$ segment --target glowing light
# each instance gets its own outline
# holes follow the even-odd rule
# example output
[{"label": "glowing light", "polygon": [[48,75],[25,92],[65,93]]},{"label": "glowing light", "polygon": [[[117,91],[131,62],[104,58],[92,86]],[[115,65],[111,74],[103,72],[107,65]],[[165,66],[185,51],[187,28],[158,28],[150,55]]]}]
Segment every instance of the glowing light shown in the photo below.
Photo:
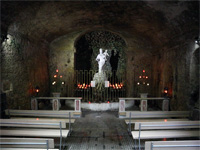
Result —
[{"label": "glowing light", "polygon": [[66,82],[62,82],[63,86],[65,83]]},{"label": "glowing light", "polygon": [[61,78],[64,76],[60,75],[60,79]]},{"label": "glowing light", "polygon": [[147,83],[147,86],[149,86],[149,83]]},{"label": "glowing light", "polygon": [[54,75],[54,78],[57,78],[57,75]]},{"label": "glowing light", "polygon": [[108,101],[107,103],[109,104],[111,102]]},{"label": "glowing light", "polygon": [[139,81],[137,84],[138,85],[140,85]]},{"label": "glowing light", "polygon": [[139,76],[139,78],[142,78],[142,76]]},{"label": "glowing light", "polygon": [[39,118],[36,118],[36,120],[39,120]]},{"label": "glowing light", "polygon": [[147,80],[148,76],[146,76],[146,78]]},{"label": "glowing light", "polygon": [[36,89],[36,92],[39,93],[39,89]]},{"label": "glowing light", "polygon": [[164,90],[164,93],[167,94],[169,92],[166,90]]},{"label": "glowing light", "polygon": [[143,70],[143,72],[144,74],[145,70]]},{"label": "glowing light", "polygon": [[89,100],[89,104],[91,104],[91,102]]},{"label": "glowing light", "polygon": [[58,72],[58,69],[56,69],[56,72]]},{"label": "glowing light", "polygon": [[167,122],[167,119],[164,119],[164,122]]},{"label": "glowing light", "polygon": [[51,84],[54,85],[56,84],[56,81],[55,81]]}]

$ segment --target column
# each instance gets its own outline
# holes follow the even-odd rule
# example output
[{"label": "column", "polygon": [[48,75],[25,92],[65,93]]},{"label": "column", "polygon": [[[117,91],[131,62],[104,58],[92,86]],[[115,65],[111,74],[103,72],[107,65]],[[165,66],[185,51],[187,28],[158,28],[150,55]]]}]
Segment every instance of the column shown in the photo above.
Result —
[{"label": "column", "polygon": [[165,98],[163,101],[162,106],[162,110],[165,111],[169,111],[169,99]]},{"label": "column", "polygon": [[119,104],[119,112],[125,112],[125,100],[124,99],[120,99]]},{"label": "column", "polygon": [[53,110],[59,111],[57,110],[59,110],[59,100],[57,99],[53,99],[52,102],[52,106]]},{"label": "column", "polygon": [[143,111],[147,111],[148,105],[147,104],[147,100],[144,99],[147,98],[148,93],[140,93],[140,97],[143,98],[145,98],[140,101],[141,102],[140,105],[140,110]]},{"label": "column", "polygon": [[31,98],[31,109],[34,110],[38,110],[38,102],[36,98]]},{"label": "column", "polygon": [[76,111],[80,112],[81,110],[81,100],[80,99],[76,99],[75,102],[75,111]]}]

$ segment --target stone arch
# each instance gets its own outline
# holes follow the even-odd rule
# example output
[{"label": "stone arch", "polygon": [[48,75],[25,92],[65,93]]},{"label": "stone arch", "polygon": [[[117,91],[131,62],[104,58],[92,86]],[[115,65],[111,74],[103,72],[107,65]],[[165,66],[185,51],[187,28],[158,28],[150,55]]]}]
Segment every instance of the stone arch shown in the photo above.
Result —
[{"label": "stone arch", "polygon": [[[99,48],[108,49],[108,52],[111,57],[112,55],[112,59],[117,59],[119,58],[118,64],[117,62],[118,67],[112,67],[115,68],[124,69],[125,71],[125,52],[126,42],[122,36],[109,30],[98,29],[96,30],[91,30],[86,32],[82,34],[76,39],[74,43],[75,51],[75,67],[74,65],[75,70],[91,70],[89,69],[96,70],[97,68],[97,64],[94,57],[99,53]],[[115,60],[113,61],[116,62]]]}]

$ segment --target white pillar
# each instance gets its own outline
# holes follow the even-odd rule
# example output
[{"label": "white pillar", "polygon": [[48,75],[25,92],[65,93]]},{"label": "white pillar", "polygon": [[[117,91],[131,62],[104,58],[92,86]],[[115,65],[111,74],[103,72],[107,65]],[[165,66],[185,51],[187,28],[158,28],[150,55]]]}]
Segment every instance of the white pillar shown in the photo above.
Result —
[{"label": "white pillar", "polygon": [[120,99],[119,104],[119,112],[125,112],[125,100],[124,99]]},{"label": "white pillar", "polygon": [[82,100],[78,99],[74,101],[75,108],[75,112],[76,111],[80,112],[81,110],[81,101]]},{"label": "white pillar", "polygon": [[54,110],[58,111],[59,109],[59,104],[60,106],[59,101],[58,99],[53,99],[52,102],[52,106],[53,110]]},{"label": "white pillar", "polygon": [[143,111],[147,111],[148,105],[147,104],[147,100],[145,98],[147,98],[148,93],[140,93],[140,97],[143,98],[145,99],[142,99],[140,105],[140,110]]}]

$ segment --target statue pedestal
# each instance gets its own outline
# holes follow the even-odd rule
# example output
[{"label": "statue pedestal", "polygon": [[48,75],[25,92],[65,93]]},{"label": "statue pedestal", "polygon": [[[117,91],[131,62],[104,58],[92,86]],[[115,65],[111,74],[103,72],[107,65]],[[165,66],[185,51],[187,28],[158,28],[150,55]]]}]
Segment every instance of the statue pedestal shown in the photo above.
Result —
[{"label": "statue pedestal", "polygon": [[145,98],[141,100],[140,106],[140,110],[143,111],[147,111],[148,105],[147,104],[147,100],[144,99],[147,98],[148,93],[140,93],[140,97],[143,98]]},{"label": "statue pedestal", "polygon": [[99,73],[95,73],[94,77],[93,78],[93,82],[94,80],[96,85],[97,84],[101,83],[105,84],[105,81],[107,81],[107,78],[105,73],[103,72]]}]

